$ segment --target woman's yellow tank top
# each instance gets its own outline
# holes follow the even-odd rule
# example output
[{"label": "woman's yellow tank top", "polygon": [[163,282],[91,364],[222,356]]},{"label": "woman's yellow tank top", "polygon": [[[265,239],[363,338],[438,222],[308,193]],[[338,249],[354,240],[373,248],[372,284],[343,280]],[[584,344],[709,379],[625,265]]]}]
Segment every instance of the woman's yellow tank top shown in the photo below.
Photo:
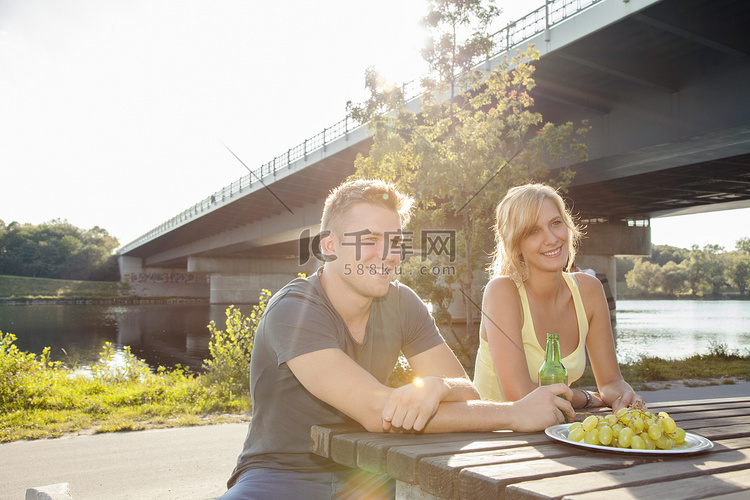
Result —
[{"label": "woman's yellow tank top", "polygon": [[[563,273],[563,277],[571,292],[578,321],[579,341],[577,348],[569,355],[561,360],[568,372],[568,384],[582,377],[586,363],[585,344],[589,326],[577,281],[573,276],[567,273]],[[501,402],[505,401],[501,386],[490,352],[489,343],[480,336],[480,345],[477,355],[475,366],[474,384],[479,393],[482,400],[497,401]],[[534,383],[538,383],[538,371],[544,360],[545,348],[539,344],[534,329],[527,296],[524,285],[520,282],[518,289],[524,316],[522,331],[523,346],[530,378]]]}]

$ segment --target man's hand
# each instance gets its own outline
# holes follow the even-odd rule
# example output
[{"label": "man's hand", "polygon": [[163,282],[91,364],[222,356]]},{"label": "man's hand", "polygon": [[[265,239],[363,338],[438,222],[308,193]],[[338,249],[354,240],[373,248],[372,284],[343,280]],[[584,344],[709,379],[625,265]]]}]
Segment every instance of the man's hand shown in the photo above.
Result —
[{"label": "man's hand", "polygon": [[[568,415],[568,421],[572,422],[575,418],[575,412],[569,402],[572,400],[573,394],[569,387],[564,384],[554,384],[554,385],[539,387],[521,399],[512,403],[512,418],[510,424],[510,429],[522,432],[532,432],[542,430],[550,426],[559,424],[565,421],[564,413]],[[566,400],[557,396],[566,396]]]},{"label": "man's hand", "polygon": [[404,430],[422,431],[436,412],[440,404],[449,392],[449,388],[440,377],[429,376],[422,378],[417,377],[412,383],[393,390],[383,410],[382,415],[383,430],[388,432],[392,427]]}]

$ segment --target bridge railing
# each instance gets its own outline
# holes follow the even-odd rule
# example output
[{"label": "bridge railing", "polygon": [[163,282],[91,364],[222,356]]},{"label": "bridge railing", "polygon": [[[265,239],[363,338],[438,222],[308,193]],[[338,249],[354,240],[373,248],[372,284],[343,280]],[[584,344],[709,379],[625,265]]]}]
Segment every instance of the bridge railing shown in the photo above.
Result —
[{"label": "bridge railing", "polygon": [[[353,130],[363,125],[352,118],[348,116],[280,155],[232,183],[156,227],[125,246],[121,251],[136,247],[154,237],[158,236],[211,209],[220,201],[225,201],[251,188],[253,184],[275,175],[278,170],[284,168],[346,135]],[[523,43],[533,37],[558,24],[603,0],[548,0],[545,5],[509,24],[492,35],[496,49],[493,57]],[[403,84],[402,89],[406,101],[419,97],[422,91],[419,78]]]}]

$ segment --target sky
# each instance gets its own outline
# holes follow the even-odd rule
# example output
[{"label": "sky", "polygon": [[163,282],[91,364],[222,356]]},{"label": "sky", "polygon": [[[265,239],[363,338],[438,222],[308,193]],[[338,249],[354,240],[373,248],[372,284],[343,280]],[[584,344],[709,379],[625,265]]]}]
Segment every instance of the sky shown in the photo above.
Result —
[{"label": "sky", "polygon": [[[419,52],[427,33],[418,25],[427,8],[424,0],[286,0],[282,2],[243,0],[0,0],[0,221],[36,224],[61,218],[85,230],[99,225],[124,245],[248,173],[223,145],[227,145],[253,170],[340,120],[346,115],[346,102],[365,100],[364,72],[372,66],[392,82],[410,81],[427,71]],[[718,244],[732,250],[737,239],[750,235],[746,228],[750,209],[653,220],[652,242],[688,248],[692,245]],[[499,25],[520,17],[544,2],[540,0],[517,2],[497,0],[504,12]]]}]

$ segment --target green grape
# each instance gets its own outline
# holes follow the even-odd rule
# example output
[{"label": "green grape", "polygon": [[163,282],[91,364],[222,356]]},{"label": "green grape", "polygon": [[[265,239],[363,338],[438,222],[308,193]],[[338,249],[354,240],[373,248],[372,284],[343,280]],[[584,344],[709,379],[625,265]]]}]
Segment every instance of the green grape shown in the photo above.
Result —
[{"label": "green grape", "polygon": [[601,444],[607,446],[612,442],[613,436],[613,432],[610,426],[606,425],[600,429],[598,437]]},{"label": "green grape", "polygon": [[640,416],[636,416],[636,417],[632,419],[632,426],[637,432],[641,432],[644,428],[644,424],[643,420]]},{"label": "green grape", "polygon": [[620,445],[624,448],[629,448],[631,445],[631,441],[634,436],[634,431],[629,427],[624,427],[620,432],[618,437],[618,441]]},{"label": "green grape", "polygon": [[656,446],[661,449],[665,450],[669,450],[674,445],[674,441],[670,438],[665,435],[661,435],[660,438],[655,441]]},{"label": "green grape", "polygon": [[585,419],[582,423],[582,426],[585,431],[588,432],[595,428],[598,424],[598,420],[596,416],[595,415],[591,415]]},{"label": "green grape", "polygon": [[677,427],[675,431],[675,440],[676,444],[683,444],[685,440],[686,432],[681,428]]},{"label": "green grape", "polygon": [[568,439],[572,441],[579,442],[583,440],[586,434],[586,430],[585,432],[582,427],[577,427],[579,428],[574,429],[568,433]]},{"label": "green grape", "polygon": [[636,435],[632,438],[630,447],[633,449],[646,449],[646,445],[644,441],[640,436]]},{"label": "green grape", "polygon": [[596,415],[590,415],[581,422],[574,423],[569,427],[568,438],[573,441],[579,442],[583,441],[588,444],[640,450],[653,450],[657,449],[668,450],[674,446],[684,443],[686,434],[665,411],[657,414],[650,411],[631,408],[622,408],[614,414],[604,416]]},{"label": "green grape", "polygon": [[648,427],[648,433],[649,437],[655,441],[657,441],[663,434],[661,425],[655,422]]},{"label": "green grape", "polygon": [[584,442],[587,444],[594,445],[598,445],[599,443],[599,432],[597,429],[593,428],[587,432],[584,438]]},{"label": "green grape", "polygon": [[655,441],[649,436],[647,432],[645,432],[638,435],[643,439],[645,446],[646,450],[654,450],[656,447]]},{"label": "green grape", "polygon": [[617,423],[612,426],[613,434],[614,438],[617,439],[619,438],[619,435],[621,431],[623,428],[621,424]]},{"label": "green grape", "polygon": [[676,431],[677,426],[675,422],[671,417],[667,416],[665,417],[664,417],[662,421],[664,428],[664,430],[668,433],[672,433]]}]

